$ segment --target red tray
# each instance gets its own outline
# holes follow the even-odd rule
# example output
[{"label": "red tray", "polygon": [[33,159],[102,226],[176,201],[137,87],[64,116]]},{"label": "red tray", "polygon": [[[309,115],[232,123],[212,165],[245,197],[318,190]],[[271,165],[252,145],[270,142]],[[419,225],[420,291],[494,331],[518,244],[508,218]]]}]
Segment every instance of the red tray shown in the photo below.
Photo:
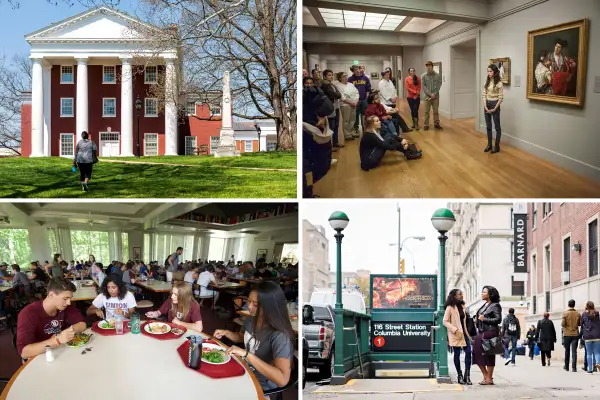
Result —
[{"label": "red tray", "polygon": [[[222,378],[228,378],[232,377],[243,376],[246,372],[244,367],[232,357],[226,364],[218,365],[209,364],[201,361],[199,368],[195,370],[202,374],[210,377],[219,379]],[[187,368],[188,366],[189,346],[189,342],[187,339],[183,344],[178,347],[177,351],[182,361]],[[213,341],[204,340],[203,343],[210,343],[217,344]]]},{"label": "red tray", "polygon": [[[97,321],[92,324],[91,329],[94,332],[104,336],[108,336],[117,335],[116,333],[116,329],[103,329],[98,326],[99,322],[101,322],[102,321]],[[130,332],[130,328],[128,326],[128,322],[130,321],[124,321],[123,326],[123,334],[128,333]]]},{"label": "red tray", "polygon": [[[181,326],[176,325],[171,323],[154,320],[150,320],[141,324],[140,329],[142,334],[160,340],[167,340],[178,339],[184,336],[187,331],[187,329]],[[145,326],[149,323],[153,322],[160,322],[165,323],[173,328],[180,328],[183,332],[181,335],[177,335],[171,332],[165,333],[167,334],[157,335],[151,334],[145,331]]]}]

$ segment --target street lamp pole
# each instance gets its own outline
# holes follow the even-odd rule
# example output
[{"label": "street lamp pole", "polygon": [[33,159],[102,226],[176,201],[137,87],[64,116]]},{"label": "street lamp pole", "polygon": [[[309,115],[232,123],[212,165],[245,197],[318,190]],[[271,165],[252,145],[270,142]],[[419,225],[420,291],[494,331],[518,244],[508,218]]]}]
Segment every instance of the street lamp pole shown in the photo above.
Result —
[{"label": "street lamp pole", "polygon": [[[341,247],[343,236],[342,232],[349,223],[349,219],[344,212],[337,211],[332,213],[329,219],[330,226],[336,231],[335,237],[337,246],[336,290],[336,300],[334,312],[335,314],[335,329],[336,337],[340,338],[344,338],[342,291],[342,278]],[[334,361],[334,374],[332,374],[332,384],[335,379],[334,376],[343,380],[344,374],[344,360],[343,351],[344,349],[343,340],[339,340],[339,345],[335,346]]]},{"label": "street lamp pole", "polygon": [[258,149],[259,153],[261,151],[260,147],[260,143],[261,129],[257,122],[255,120],[254,125],[257,132],[258,140]]},{"label": "street lamp pole", "polygon": [[140,111],[142,104],[142,103],[138,94],[136,101],[135,102],[135,107],[137,111],[137,158],[140,158],[141,154],[140,149]]},{"label": "street lamp pole", "polygon": [[438,365],[438,374],[437,378],[438,382],[450,382],[448,363],[448,346],[447,329],[440,321],[444,313],[444,307],[446,291],[445,272],[445,246],[447,239],[446,233],[451,230],[456,220],[454,215],[450,209],[441,208],[435,211],[431,219],[434,227],[440,234],[438,238],[440,242],[440,271],[439,275],[440,285],[438,316],[438,323],[439,329],[436,331],[439,336],[437,341],[438,345],[437,353]]}]

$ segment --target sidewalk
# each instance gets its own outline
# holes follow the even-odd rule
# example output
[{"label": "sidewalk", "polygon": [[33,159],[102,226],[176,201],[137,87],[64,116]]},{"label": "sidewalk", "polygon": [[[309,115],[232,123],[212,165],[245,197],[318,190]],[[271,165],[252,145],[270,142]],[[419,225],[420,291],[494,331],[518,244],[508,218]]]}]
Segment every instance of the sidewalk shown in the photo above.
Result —
[{"label": "sidewalk", "polygon": [[266,168],[250,167],[228,166],[224,165],[202,164],[187,164],[167,163],[163,163],[142,161],[117,160],[106,158],[100,158],[100,161],[104,163],[108,162],[109,163],[140,164],[144,165],[165,166],[190,167],[220,168],[227,169],[249,170],[262,171],[267,171],[290,172],[296,172],[296,169],[288,169]]},{"label": "sidewalk", "polygon": [[[343,386],[327,386],[307,388],[304,392],[304,399],[328,399],[357,400],[369,397],[375,400],[457,400],[476,398],[488,400],[546,399],[555,398],[600,399],[600,372],[590,375],[580,370],[574,373],[562,370],[563,363],[556,361],[549,367],[542,367],[539,356],[532,361],[528,357],[519,356],[515,367],[510,365],[505,366],[502,358],[498,357],[494,376],[495,386],[481,386],[477,384],[482,380],[482,375],[477,366],[471,370],[473,386],[447,385],[439,385],[432,379],[384,379],[354,380]],[[450,366],[453,382],[457,382],[453,364]]]}]

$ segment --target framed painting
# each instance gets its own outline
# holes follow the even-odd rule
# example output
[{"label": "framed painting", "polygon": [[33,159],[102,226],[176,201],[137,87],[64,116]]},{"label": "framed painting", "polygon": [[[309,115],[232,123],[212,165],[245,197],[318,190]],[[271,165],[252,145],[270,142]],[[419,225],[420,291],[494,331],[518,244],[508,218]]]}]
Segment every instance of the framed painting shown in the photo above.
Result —
[{"label": "framed painting", "polygon": [[141,260],[141,248],[139,247],[133,247],[133,260]]},{"label": "framed painting", "polygon": [[527,83],[527,99],[574,105],[582,108],[584,100],[588,39],[588,18],[579,20],[528,32],[528,60]]},{"label": "framed painting", "polygon": [[379,79],[379,73],[377,72],[371,72],[370,77],[372,79]]},{"label": "framed painting", "polygon": [[268,251],[267,249],[258,249],[257,251],[256,260],[264,259],[266,262]]},{"label": "framed painting", "polygon": [[490,59],[489,62],[490,65],[493,64],[497,66],[499,70],[501,82],[506,85],[510,85],[510,58],[506,57],[502,58],[498,58]]}]

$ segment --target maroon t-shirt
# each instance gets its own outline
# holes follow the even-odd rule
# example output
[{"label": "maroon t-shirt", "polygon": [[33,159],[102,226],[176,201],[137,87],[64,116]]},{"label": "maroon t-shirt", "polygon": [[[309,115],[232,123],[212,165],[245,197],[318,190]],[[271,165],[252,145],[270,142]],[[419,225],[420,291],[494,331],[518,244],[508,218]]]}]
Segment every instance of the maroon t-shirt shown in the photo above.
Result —
[{"label": "maroon t-shirt", "polygon": [[[202,320],[199,304],[195,301],[191,301],[190,310],[187,316],[184,316],[180,321],[188,323],[194,323]],[[171,302],[171,299],[169,299],[163,303],[159,310],[162,315],[167,315],[167,319],[170,323],[176,316],[176,309],[173,309]]]},{"label": "maroon t-shirt", "polygon": [[17,350],[20,355],[23,349],[27,345],[44,341],[72,325],[85,321],[82,315],[74,305],[70,305],[64,310],[58,312],[56,316],[52,317],[47,314],[43,307],[43,301],[37,301],[25,307],[20,313],[18,318],[17,335]]}]

